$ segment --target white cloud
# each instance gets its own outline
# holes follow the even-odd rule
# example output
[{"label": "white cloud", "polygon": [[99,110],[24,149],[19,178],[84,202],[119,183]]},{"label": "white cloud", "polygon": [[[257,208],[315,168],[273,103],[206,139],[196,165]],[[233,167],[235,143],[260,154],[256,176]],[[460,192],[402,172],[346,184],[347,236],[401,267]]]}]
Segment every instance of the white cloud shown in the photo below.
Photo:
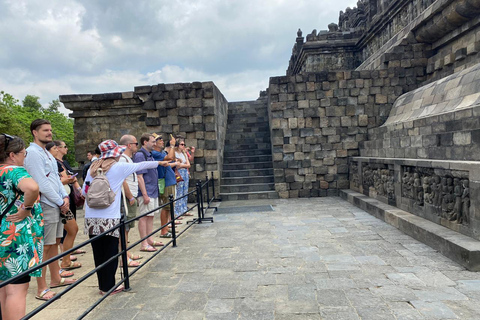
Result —
[{"label": "white cloud", "polygon": [[260,90],[265,90],[270,76],[284,75],[299,26],[307,35],[312,29],[323,30],[330,22],[338,20],[338,12],[357,2],[349,0],[296,1],[276,0],[245,0],[241,1],[209,0],[140,0],[136,1],[58,0],[45,1],[23,0],[0,0],[0,36],[5,44],[0,50],[0,89],[12,94],[21,101],[26,94],[33,94],[41,97],[41,103],[45,104],[63,94],[132,91],[134,86],[159,83],[202,81],[213,81],[229,101],[256,99]]}]

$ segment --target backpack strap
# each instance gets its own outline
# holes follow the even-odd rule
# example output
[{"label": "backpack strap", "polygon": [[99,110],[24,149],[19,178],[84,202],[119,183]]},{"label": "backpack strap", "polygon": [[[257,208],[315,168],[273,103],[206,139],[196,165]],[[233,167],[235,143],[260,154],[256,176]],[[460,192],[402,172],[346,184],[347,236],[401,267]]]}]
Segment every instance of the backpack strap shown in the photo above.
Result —
[{"label": "backpack strap", "polygon": [[146,153],[143,149],[138,150],[144,155],[145,159],[145,161],[148,161],[148,155]]}]

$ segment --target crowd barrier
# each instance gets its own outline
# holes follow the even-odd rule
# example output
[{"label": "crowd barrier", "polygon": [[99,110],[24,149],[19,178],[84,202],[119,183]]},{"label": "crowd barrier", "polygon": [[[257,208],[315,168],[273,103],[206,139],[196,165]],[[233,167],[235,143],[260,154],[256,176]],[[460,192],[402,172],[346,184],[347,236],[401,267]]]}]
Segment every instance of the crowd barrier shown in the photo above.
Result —
[{"label": "crowd barrier", "polygon": [[[120,236],[119,240],[121,249],[118,254],[112,256],[109,260],[88,272],[64,290],[56,294],[54,298],[50,299],[27,314],[21,319],[29,319],[37,314],[59,299],[68,292],[73,290],[91,276],[114,260],[120,257],[121,261],[122,279],[104,295],[92,305],[86,309],[84,313],[76,319],[82,319],[106,299],[110,293],[123,284],[126,291],[131,291],[130,278],[142,268],[170,245],[177,247],[177,238],[185,232],[195,224],[199,224],[208,221],[213,223],[213,217],[205,217],[205,214],[208,209],[218,210],[210,205],[215,199],[215,189],[213,175],[213,171],[210,178],[207,177],[205,182],[200,181],[196,183],[195,189],[181,197],[174,199],[174,195],[169,195],[169,202],[154,209],[129,220],[122,216],[119,224],[108,230],[86,241],[81,243],[66,251],[10,279],[0,283],[1,288],[59,259],[66,256],[117,229],[120,229]],[[125,232],[126,225],[147,215],[160,210],[166,206],[170,206],[171,221],[154,230],[149,234],[127,247]],[[172,232],[172,238],[162,247],[154,253],[138,267],[131,271],[128,270],[127,255],[127,251],[139,245],[142,241],[155,234],[165,227],[170,225]],[[196,200],[195,205],[189,208],[176,218],[174,215],[174,203],[193,194]],[[191,221],[182,232],[177,233],[175,227],[175,220],[196,208],[198,216]]]}]

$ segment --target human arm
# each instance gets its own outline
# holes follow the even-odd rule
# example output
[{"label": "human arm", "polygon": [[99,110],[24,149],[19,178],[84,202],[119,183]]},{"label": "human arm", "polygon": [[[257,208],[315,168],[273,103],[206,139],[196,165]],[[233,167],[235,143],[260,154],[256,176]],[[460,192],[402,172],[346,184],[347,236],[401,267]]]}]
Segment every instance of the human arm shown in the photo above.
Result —
[{"label": "human arm", "polygon": [[26,217],[31,216],[31,209],[38,197],[39,193],[39,187],[37,183],[31,178],[24,178],[20,181],[16,187],[24,193],[24,201],[23,205],[19,207],[17,213],[10,215],[6,217],[6,221],[15,222],[19,222],[26,218]]},{"label": "human arm", "polygon": [[59,180],[58,185],[59,187],[61,183],[60,180],[56,174],[54,170],[47,172],[47,170],[51,169],[51,165],[49,167],[44,159],[34,152],[29,151],[28,155],[25,159],[24,166],[30,175],[35,181],[38,184],[40,192],[42,193],[42,197],[46,197],[46,198],[60,207],[64,204],[64,198],[68,196],[63,188],[56,190],[55,189],[56,184],[52,183],[49,179],[49,175],[54,175]]},{"label": "human arm", "polygon": [[145,183],[143,176],[143,174],[137,174],[138,181],[138,185],[144,200],[144,204],[147,205],[150,201],[150,199],[147,193]]},{"label": "human arm", "polygon": [[130,189],[126,180],[124,180],[123,185],[123,189],[125,193],[125,198],[128,199],[130,205],[133,205],[135,203],[135,199]]},{"label": "human arm", "polygon": [[186,168],[186,169],[190,168],[190,162],[188,157],[186,153],[187,152],[183,152],[183,154],[185,158],[185,163],[182,163],[178,166],[181,168]]},{"label": "human arm", "polygon": [[170,142],[170,146],[169,151],[167,155],[164,159],[164,160],[169,161],[174,161],[175,159],[175,149],[174,147],[176,143],[176,139],[171,135],[170,134],[171,139]]}]

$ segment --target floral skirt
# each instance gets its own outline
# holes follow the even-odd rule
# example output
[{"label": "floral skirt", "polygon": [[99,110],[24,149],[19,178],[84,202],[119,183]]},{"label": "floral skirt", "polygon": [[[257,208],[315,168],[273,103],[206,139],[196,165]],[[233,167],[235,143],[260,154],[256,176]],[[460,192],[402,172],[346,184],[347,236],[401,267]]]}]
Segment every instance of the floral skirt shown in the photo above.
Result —
[{"label": "floral skirt", "polygon": [[[183,179],[184,180],[178,183],[177,182],[176,191],[176,197],[177,199],[187,194],[188,193],[189,181],[189,177],[188,170],[184,168],[178,170]],[[187,209],[187,205],[188,197],[186,197],[182,199],[175,202],[175,208],[174,206],[175,216],[178,216],[184,213]]]},{"label": "floral skirt", "polygon": [[[42,262],[43,258],[43,247],[44,223],[41,208],[39,204],[35,204],[34,212],[32,212],[33,218],[29,217],[17,223],[5,221],[6,217],[2,219],[0,230],[0,280],[5,281],[27,270],[36,266]],[[30,273],[30,276],[36,277],[40,277],[42,270],[40,269]]]}]

